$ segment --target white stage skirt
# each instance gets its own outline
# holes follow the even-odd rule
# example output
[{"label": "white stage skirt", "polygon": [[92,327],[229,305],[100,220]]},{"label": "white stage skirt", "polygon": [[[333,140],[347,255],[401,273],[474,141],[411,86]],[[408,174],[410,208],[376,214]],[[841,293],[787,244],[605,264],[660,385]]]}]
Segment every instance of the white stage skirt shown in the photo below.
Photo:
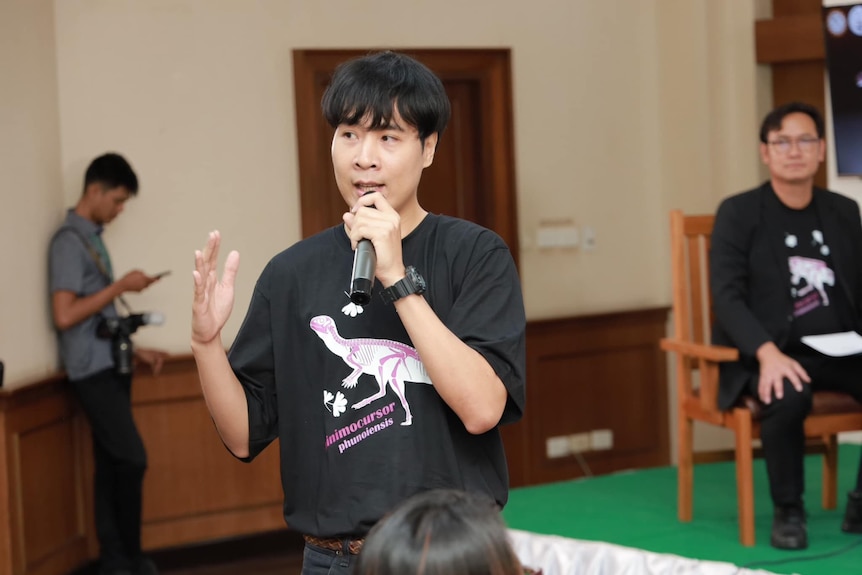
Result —
[{"label": "white stage skirt", "polygon": [[694,559],[668,554],[661,554],[607,543],[581,540],[509,529],[510,537],[515,551],[524,566],[542,570],[542,575],[775,575],[766,571],[744,569],[730,563]]}]

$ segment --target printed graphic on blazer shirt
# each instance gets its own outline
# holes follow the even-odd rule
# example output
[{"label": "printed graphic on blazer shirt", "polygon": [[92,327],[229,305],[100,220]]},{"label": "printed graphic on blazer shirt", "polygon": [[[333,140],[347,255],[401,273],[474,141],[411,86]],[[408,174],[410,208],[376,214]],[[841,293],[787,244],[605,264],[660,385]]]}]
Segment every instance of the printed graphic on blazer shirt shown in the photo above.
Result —
[{"label": "printed graphic on blazer shirt", "polygon": [[835,275],[826,260],[830,254],[830,248],[824,241],[823,233],[817,229],[813,229],[808,238],[799,238],[795,234],[785,233],[785,245],[792,254],[788,258],[792,296],[794,308],[793,314],[796,318],[807,314],[822,306],[827,308],[830,304],[830,293],[835,285]]},{"label": "printed graphic on blazer shirt", "polygon": [[[348,406],[348,399],[340,389],[324,389],[323,395],[324,405],[333,418],[344,418],[344,424],[325,438],[325,449],[336,449],[342,453],[377,433],[383,433],[392,425],[410,426],[414,422],[408,399],[410,386],[433,384],[415,348],[397,341],[371,338],[346,338],[340,335],[336,321],[328,315],[319,315],[310,320],[310,328],[319,338],[329,351],[339,358],[352,370],[341,382],[342,387],[349,390],[360,389],[368,392],[359,394],[362,398]],[[346,318],[362,314],[362,307],[349,303],[342,310]],[[358,418],[354,411],[375,403],[378,408]],[[398,401],[391,401],[390,389]]]}]

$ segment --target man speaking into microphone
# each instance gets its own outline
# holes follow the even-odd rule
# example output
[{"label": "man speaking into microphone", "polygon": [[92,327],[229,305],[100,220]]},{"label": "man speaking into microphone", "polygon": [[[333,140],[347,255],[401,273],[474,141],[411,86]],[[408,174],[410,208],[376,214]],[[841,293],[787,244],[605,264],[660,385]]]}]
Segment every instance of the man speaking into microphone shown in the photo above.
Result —
[{"label": "man speaking into microphone", "polygon": [[[404,499],[431,488],[451,488],[486,494],[502,506],[508,498],[508,473],[498,425],[519,420],[525,403],[525,318],[519,279],[510,251],[498,235],[469,221],[425,212],[416,196],[422,172],[431,164],[451,111],[442,82],[425,66],[405,55],[385,51],[340,64],[322,99],[323,114],[334,129],[331,153],[337,187],[348,208],[342,223],[293,245],[271,259],[259,277],[244,321],[227,355],[220,333],[232,310],[240,254],[231,252],[218,279],[219,232],[211,232],[204,249],[195,253],[194,292],[191,342],[206,402],[224,444],[237,457],[248,462],[275,439],[279,440],[285,523],[306,537],[302,574],[349,574],[369,528]],[[370,261],[353,253],[363,240],[370,242],[375,257],[371,293],[353,294],[357,267]]]}]

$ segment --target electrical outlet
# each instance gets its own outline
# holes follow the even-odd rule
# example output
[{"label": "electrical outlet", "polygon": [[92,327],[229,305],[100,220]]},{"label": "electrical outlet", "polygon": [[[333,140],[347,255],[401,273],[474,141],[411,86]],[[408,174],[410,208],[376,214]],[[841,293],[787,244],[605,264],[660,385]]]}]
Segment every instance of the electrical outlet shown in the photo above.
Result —
[{"label": "electrical outlet", "polygon": [[613,434],[612,430],[606,429],[599,430],[593,430],[590,434],[590,441],[593,450],[609,450],[613,448]]},{"label": "electrical outlet", "polygon": [[590,433],[580,433],[578,434],[573,434],[569,436],[569,448],[574,453],[582,453],[591,450]]},{"label": "electrical outlet", "polygon": [[553,437],[547,438],[546,443],[546,457],[549,459],[565,457],[571,454],[568,436],[557,436]]},{"label": "electrical outlet", "polygon": [[578,246],[579,242],[579,232],[577,227],[573,225],[547,225],[539,227],[536,233],[536,245],[541,248],[573,248]]}]

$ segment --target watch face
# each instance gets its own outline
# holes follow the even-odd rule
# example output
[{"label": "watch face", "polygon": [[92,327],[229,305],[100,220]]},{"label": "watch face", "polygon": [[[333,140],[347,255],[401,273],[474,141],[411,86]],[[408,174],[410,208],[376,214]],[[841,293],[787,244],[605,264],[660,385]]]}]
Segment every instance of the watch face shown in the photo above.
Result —
[{"label": "watch face", "polygon": [[423,293],[426,288],[426,284],[424,279],[413,266],[407,267],[407,276],[414,285],[416,289],[414,293]]}]

